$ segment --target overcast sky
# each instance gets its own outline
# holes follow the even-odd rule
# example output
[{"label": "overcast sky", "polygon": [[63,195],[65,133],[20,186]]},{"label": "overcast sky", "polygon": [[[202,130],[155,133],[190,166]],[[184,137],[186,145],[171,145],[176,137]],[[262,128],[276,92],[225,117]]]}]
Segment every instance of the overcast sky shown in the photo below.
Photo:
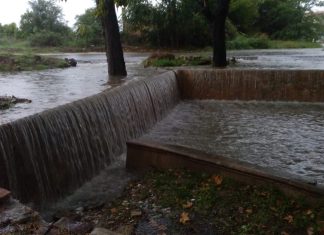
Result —
[{"label": "overcast sky", "polygon": [[[6,24],[14,22],[18,25],[20,21],[20,16],[25,13],[28,7],[29,7],[28,2],[30,0],[0,0],[0,24]],[[63,11],[64,17],[70,27],[75,23],[75,15],[79,15],[84,13],[86,9],[90,8],[95,6],[94,0],[67,0],[67,2],[56,0],[61,7]]]}]

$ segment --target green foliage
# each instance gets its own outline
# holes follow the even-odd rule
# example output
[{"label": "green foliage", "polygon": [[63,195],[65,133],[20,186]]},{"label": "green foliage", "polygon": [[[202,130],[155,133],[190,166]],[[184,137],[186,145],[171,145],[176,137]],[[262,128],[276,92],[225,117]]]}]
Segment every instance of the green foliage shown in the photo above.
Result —
[{"label": "green foliage", "polygon": [[124,30],[126,34],[143,38],[137,41],[147,42],[153,46],[164,47],[173,47],[194,46],[201,47],[211,43],[211,38],[208,25],[203,15],[199,14],[200,8],[199,1],[193,0],[184,0],[180,1],[176,0],[162,1],[154,5],[149,0],[141,0],[137,1],[130,1],[123,14]]},{"label": "green foliage", "polygon": [[[322,1],[308,0],[231,0],[229,18],[226,23],[226,30],[228,39],[233,39],[229,44],[229,48],[271,48],[270,39],[308,41],[315,41],[319,39],[323,36],[324,28],[324,20],[312,12],[312,7],[321,4]],[[128,43],[137,43],[148,44],[159,47],[203,47],[211,44],[211,37],[210,26],[203,14],[202,1],[190,0],[163,0],[156,2],[148,0],[142,0],[134,1],[128,0],[128,5],[123,13],[124,33],[124,39]],[[217,0],[205,1],[212,15],[217,13]]]},{"label": "green foliage", "polygon": [[87,9],[85,13],[76,17],[76,21],[75,25],[76,31],[76,35],[77,45],[84,47],[97,46],[99,46],[103,45],[103,37],[101,25],[100,20],[96,15],[96,10],[94,9]]},{"label": "green foliage", "polygon": [[235,37],[234,39],[227,42],[227,48],[230,49],[266,49],[270,48],[270,40],[264,35],[251,37],[247,37],[242,35]]},{"label": "green foliage", "polygon": [[259,8],[261,1],[262,0],[232,0],[230,6],[229,14],[229,18],[233,25],[235,25],[238,31],[245,34],[250,33],[256,32],[255,23],[256,20],[259,16]]},{"label": "green foliage", "polygon": [[323,32],[323,26],[320,22],[318,18],[311,10],[311,8],[314,4],[320,1],[301,0],[297,1],[298,0],[265,0],[260,4],[259,11],[259,16],[257,20],[256,25],[261,32],[268,34],[271,38],[275,39],[292,40],[302,40],[309,41],[316,40],[322,36]]},{"label": "green foliage", "polygon": [[[54,0],[33,0],[29,2],[29,4],[31,9],[29,10],[21,16],[20,26],[21,34],[23,38],[30,38],[32,46],[46,46],[61,45],[64,38],[72,33],[71,29],[63,22],[62,12],[61,8],[57,6]],[[57,42],[54,41],[57,40]]]},{"label": "green foliage", "polygon": [[65,60],[61,59],[53,58],[42,56],[30,54],[15,55],[9,54],[4,54],[0,55],[0,71],[3,72],[21,71],[40,70],[56,68],[64,68],[69,67]]},{"label": "green foliage", "polygon": [[167,67],[186,66],[190,66],[207,65],[211,65],[211,58],[207,57],[197,56],[181,56],[175,57],[174,55],[172,56],[167,56],[170,54],[164,54],[166,55],[165,57],[162,53],[160,56],[154,56],[154,53],[152,57],[152,55],[147,59],[143,62],[144,66],[146,67],[150,66],[157,67]]},{"label": "green foliage", "polygon": [[36,47],[48,47],[46,46],[52,47],[59,46],[63,45],[63,37],[61,34],[54,32],[43,30],[45,31],[40,31],[38,32],[33,34],[29,37],[30,45]]},{"label": "green foliage", "polygon": [[0,23],[0,39],[4,38],[9,39],[15,39],[17,35],[18,31],[18,28],[16,24],[14,23],[10,23],[12,24],[8,24],[2,25]]}]

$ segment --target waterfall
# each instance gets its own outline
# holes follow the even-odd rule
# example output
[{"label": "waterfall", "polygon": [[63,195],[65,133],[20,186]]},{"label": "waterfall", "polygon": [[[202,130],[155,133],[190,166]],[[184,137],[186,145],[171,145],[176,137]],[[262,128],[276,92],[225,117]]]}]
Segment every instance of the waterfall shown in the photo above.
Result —
[{"label": "waterfall", "polygon": [[106,166],[115,161],[118,156],[126,150],[126,141],[140,136],[168,113],[179,101],[177,83],[174,72],[169,72],[155,77],[132,82],[126,85],[68,104],[34,115],[0,126],[0,186],[10,189],[15,197],[24,202],[37,201],[49,201],[54,200],[72,191],[97,174]]},{"label": "waterfall", "polygon": [[324,102],[324,71],[316,70],[234,70],[227,69],[215,70],[181,70],[177,72],[182,98],[189,99],[207,99],[230,100],[253,100],[276,101],[293,101],[320,102]]}]

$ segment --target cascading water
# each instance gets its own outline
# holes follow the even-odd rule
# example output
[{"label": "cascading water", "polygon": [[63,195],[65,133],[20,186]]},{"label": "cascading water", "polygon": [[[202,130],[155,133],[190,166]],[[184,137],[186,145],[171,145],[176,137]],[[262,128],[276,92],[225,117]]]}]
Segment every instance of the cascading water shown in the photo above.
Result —
[{"label": "cascading water", "polygon": [[[126,150],[126,141],[141,136],[158,122],[162,120],[171,109],[179,103],[181,97],[187,99],[246,100],[287,101],[301,101],[324,102],[324,71],[308,71],[246,70],[194,70],[190,71],[169,72],[159,76],[132,82],[128,84],[100,94],[0,126],[0,186],[10,189],[17,198],[23,201],[51,201],[77,188],[111,163]],[[254,122],[250,105],[236,105],[229,109],[231,104],[202,105],[202,109],[190,104],[186,106],[195,110],[199,113],[194,115],[184,113],[168,120],[172,130],[164,137],[175,143],[173,130],[180,133],[179,124],[197,125],[197,128],[193,127],[198,133],[193,132],[191,144],[189,135],[185,134],[181,135],[179,139],[188,137],[189,147],[201,143],[196,138],[207,139],[198,149],[206,151],[209,145],[213,150],[216,145],[210,145],[209,141],[219,138],[216,127],[224,127],[220,124],[227,118],[233,118],[234,123],[243,118],[239,115],[232,115],[238,110],[244,111],[251,119],[240,125],[232,125],[234,129],[239,127],[244,129]],[[273,124],[270,113],[265,113],[262,117],[260,126]],[[251,125],[246,138],[242,137],[239,142],[245,144],[249,136],[253,135],[254,131],[262,128]],[[199,127],[206,127],[205,130],[216,130],[216,134],[209,139],[200,131]],[[229,114],[225,114],[226,118],[212,119],[219,114],[227,110]],[[235,148],[239,145],[229,139],[228,147]],[[255,145],[260,149],[268,145],[266,141]],[[307,129],[313,122],[307,119],[303,128]],[[309,144],[317,144],[323,139],[317,138]],[[253,140],[244,145],[249,150],[252,145]],[[324,125],[321,121],[314,124],[318,125],[317,130]],[[322,169],[314,169],[315,174],[322,173]],[[202,119],[212,113],[208,122]],[[193,122],[187,121],[194,116],[198,117]],[[147,137],[155,139],[157,135],[152,134]],[[224,154],[232,154],[231,151],[224,150]],[[319,152],[310,148],[313,155]],[[182,112],[182,102],[177,108]],[[230,135],[236,141],[238,136]],[[311,166],[305,166],[304,173]],[[288,151],[283,154],[295,154]],[[261,103],[257,106],[267,107]],[[259,108],[254,113],[259,114]],[[310,110],[312,116],[314,110]],[[296,123],[300,123],[297,117]],[[214,109],[218,112],[209,111]]]},{"label": "cascading water", "polygon": [[229,100],[252,100],[275,101],[294,101],[317,102],[324,102],[324,71],[314,70],[181,70],[176,73],[179,79],[182,98],[189,99],[206,99]]},{"label": "cascading water", "polygon": [[174,72],[169,72],[159,76],[130,83],[112,90],[50,110],[0,126],[0,186],[8,188],[13,192],[14,196],[23,201],[50,201],[70,192],[95,175],[102,169],[113,161],[115,157],[125,151],[127,140],[138,137],[160,120],[175,106],[179,99],[177,84]]}]

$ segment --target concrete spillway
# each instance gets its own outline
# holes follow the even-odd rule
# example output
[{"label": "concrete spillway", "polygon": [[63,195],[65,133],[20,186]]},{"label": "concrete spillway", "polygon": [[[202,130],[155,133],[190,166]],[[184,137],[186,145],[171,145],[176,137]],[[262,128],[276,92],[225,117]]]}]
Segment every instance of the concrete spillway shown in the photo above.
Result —
[{"label": "concrete spillway", "polygon": [[144,135],[165,117],[172,112],[182,99],[242,100],[324,102],[324,71],[306,71],[246,70],[218,70],[202,71],[198,70],[188,71],[183,70],[176,73],[171,72],[155,77],[133,82],[110,91],[105,92],[25,118],[0,126],[0,186],[10,189],[16,197],[23,201],[54,200],[72,191],[97,174],[101,169],[115,161],[117,156],[126,151],[126,142]]}]

